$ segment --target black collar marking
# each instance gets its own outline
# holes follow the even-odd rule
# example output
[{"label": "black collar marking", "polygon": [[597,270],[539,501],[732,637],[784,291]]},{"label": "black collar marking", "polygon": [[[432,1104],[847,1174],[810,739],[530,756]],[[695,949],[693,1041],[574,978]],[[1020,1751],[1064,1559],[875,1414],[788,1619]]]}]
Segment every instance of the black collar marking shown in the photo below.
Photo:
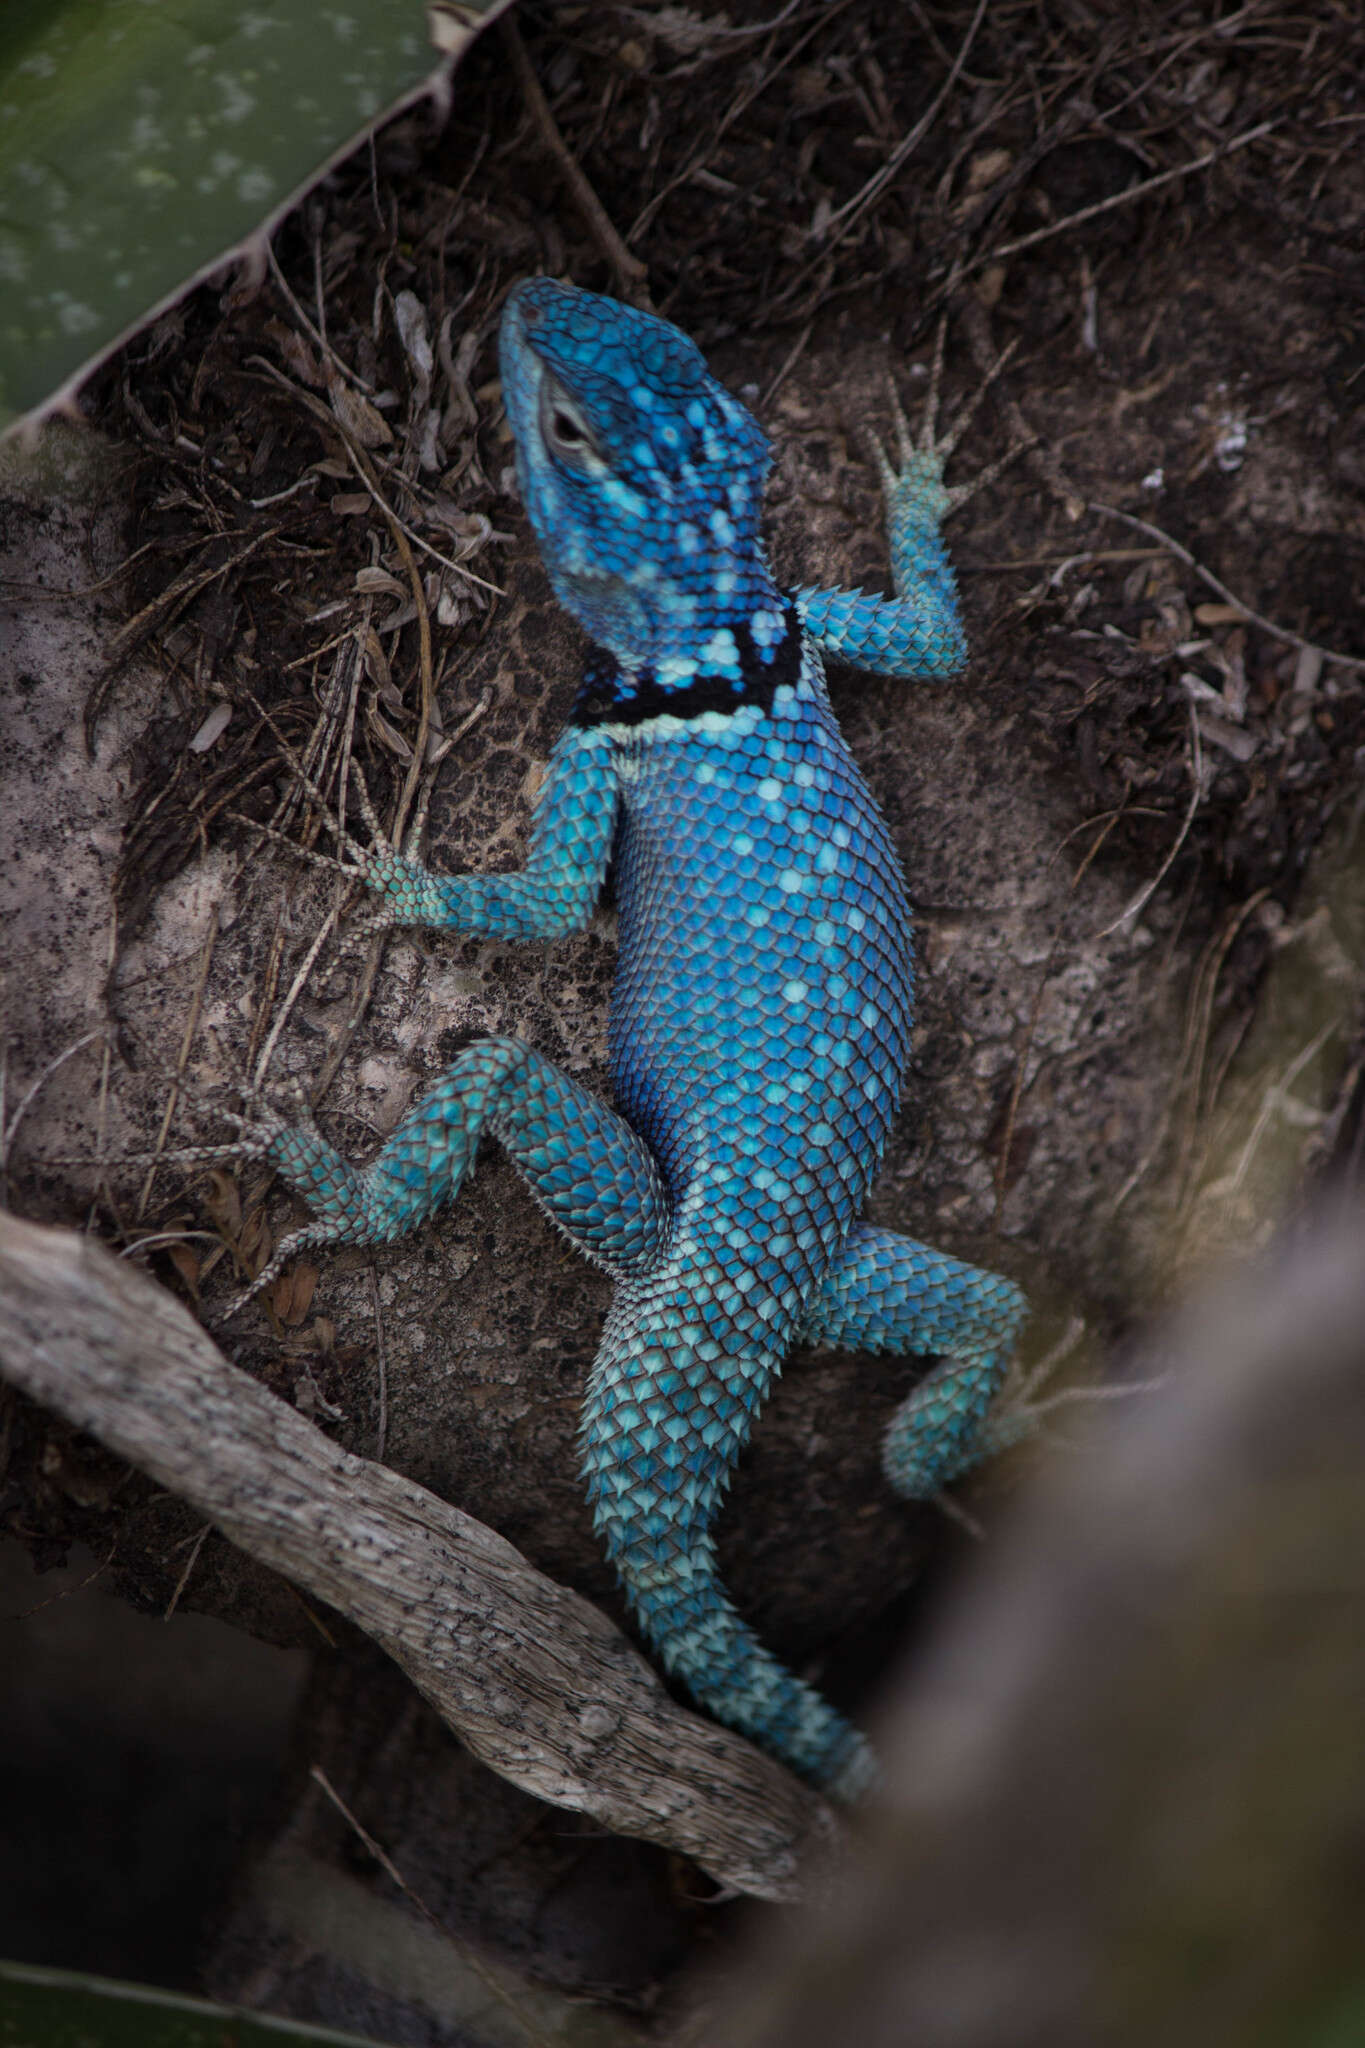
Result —
[{"label": "black collar marking", "polygon": [[631,678],[624,675],[613,653],[592,644],[569,722],[582,726],[602,724],[638,725],[664,715],[688,721],[708,712],[732,713],[744,705],[755,704],[770,713],[778,686],[796,686],[801,673],[802,645],[800,621],[793,603],[785,606],[783,638],[764,652],[759,649],[746,623],[730,626],[741,658],[739,680],[717,673],[700,673],[686,685],[667,687],[658,683],[652,670],[644,669]]}]

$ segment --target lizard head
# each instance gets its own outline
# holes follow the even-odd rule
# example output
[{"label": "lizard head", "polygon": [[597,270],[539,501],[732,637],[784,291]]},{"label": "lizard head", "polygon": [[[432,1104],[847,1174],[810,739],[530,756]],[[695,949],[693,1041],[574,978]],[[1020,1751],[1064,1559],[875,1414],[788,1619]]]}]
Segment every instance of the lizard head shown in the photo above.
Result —
[{"label": "lizard head", "polygon": [[503,312],[500,343],[503,396],[515,437],[521,494],[558,598],[627,669],[692,672],[705,663],[707,647],[727,625],[769,618],[774,594],[758,532],[768,440],[747,410],[712,378],[694,342],[667,323],[622,303],[538,276],[514,288]]}]

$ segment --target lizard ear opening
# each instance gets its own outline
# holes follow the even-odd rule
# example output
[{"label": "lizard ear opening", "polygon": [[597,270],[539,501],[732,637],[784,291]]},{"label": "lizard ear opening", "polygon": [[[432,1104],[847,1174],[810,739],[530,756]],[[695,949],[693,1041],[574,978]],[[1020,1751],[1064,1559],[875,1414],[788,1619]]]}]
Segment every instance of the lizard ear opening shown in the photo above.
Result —
[{"label": "lizard ear opening", "polygon": [[581,408],[551,371],[543,369],[539,392],[539,428],[546,450],[563,466],[581,473],[600,473],[603,463],[593,432]]}]

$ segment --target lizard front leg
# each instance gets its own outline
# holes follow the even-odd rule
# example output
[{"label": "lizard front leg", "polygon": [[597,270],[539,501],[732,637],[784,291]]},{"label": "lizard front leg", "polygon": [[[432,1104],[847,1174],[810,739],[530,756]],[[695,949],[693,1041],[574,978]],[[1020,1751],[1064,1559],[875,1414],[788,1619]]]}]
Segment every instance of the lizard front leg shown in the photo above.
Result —
[{"label": "lizard front leg", "polygon": [[614,744],[599,730],[569,727],[555,745],[533,815],[526,867],[510,873],[439,875],[397,848],[381,843],[362,848],[346,842],[352,858],[341,866],[373,892],[375,900],[361,922],[368,931],[401,925],[445,929],[514,940],[548,940],[585,928],[593,913],[606,875],[621,798]]},{"label": "lizard front leg", "polygon": [[836,588],[802,587],[794,596],[804,626],[827,654],[867,670],[904,679],[952,677],[966,666],[968,651],[953,568],[941,530],[944,520],[998,474],[1022,449],[1012,446],[1003,458],[967,483],[949,487],[943,474],[982,397],[1013,352],[1006,349],[943,437],[937,434],[936,419],[945,329],[939,328],[922,425],[917,439],[911,432],[893,388],[892,400],[898,462],[894,466],[875,437],[872,446],[883,485],[894,595],[892,599]]}]

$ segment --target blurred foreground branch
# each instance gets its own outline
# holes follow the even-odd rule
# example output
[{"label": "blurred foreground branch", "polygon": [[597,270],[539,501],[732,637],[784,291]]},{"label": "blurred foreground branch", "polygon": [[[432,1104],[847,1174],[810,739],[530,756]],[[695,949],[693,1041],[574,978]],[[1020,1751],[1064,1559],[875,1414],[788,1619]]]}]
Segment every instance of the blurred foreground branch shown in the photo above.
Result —
[{"label": "blurred foreground branch", "polygon": [[977,1577],[927,1649],[884,1732],[890,1799],[830,1909],[786,1928],[753,1997],[708,2041],[729,2048],[900,2048],[1142,2048],[1233,2042],[1244,2048],[1365,2041],[1365,1281],[1365,1215],[1338,1215],[1177,1323],[1136,1369],[1166,1382],[1153,1398],[1105,1413],[1073,1460],[1053,1461],[994,1538]]}]

